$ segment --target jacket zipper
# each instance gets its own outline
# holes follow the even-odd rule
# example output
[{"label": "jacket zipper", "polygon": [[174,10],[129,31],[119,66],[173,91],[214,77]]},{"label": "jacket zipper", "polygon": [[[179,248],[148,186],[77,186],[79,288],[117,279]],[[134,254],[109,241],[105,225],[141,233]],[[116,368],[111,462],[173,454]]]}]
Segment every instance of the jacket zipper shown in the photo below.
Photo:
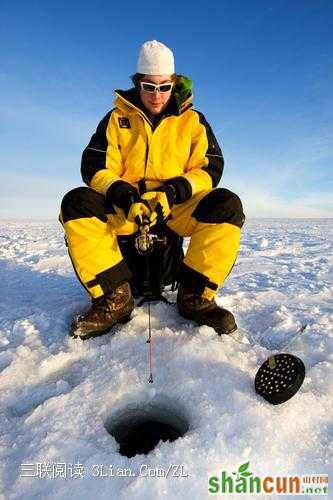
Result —
[{"label": "jacket zipper", "polygon": [[144,174],[146,174],[147,164],[149,152],[149,140],[147,135],[146,151],[145,162],[145,167]]},{"label": "jacket zipper", "polygon": [[[149,138],[147,133],[146,151],[145,160],[144,178],[143,176],[144,183],[145,181],[147,166],[148,159],[149,153]],[[157,123],[153,129],[153,125],[147,118],[146,120],[149,124],[151,126],[152,132],[152,136],[160,124],[163,120],[164,119],[170,116],[172,116],[171,114],[167,114],[161,117],[161,118]]]},{"label": "jacket zipper", "polygon": [[[144,186],[145,184],[145,179],[146,175],[147,167],[149,152],[149,136],[147,132],[146,149],[145,160],[144,177],[143,175]],[[150,123],[150,125],[152,129],[152,125]],[[153,134],[153,129],[152,132]]]}]

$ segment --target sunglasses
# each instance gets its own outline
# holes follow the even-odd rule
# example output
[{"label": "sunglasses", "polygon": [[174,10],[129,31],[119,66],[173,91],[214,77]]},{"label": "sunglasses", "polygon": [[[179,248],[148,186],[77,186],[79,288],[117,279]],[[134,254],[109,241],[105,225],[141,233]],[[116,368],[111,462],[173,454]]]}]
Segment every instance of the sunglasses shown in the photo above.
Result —
[{"label": "sunglasses", "polygon": [[146,92],[153,93],[156,91],[158,91],[162,93],[166,93],[170,91],[173,87],[174,83],[173,82],[167,83],[163,83],[158,85],[148,82],[141,81],[140,84],[141,90],[142,90]]}]

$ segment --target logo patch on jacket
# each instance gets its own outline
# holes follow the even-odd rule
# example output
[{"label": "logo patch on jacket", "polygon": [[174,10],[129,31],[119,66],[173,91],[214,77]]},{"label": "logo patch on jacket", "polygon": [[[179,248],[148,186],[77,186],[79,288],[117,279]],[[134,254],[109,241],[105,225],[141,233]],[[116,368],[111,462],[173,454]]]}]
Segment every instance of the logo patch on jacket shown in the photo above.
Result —
[{"label": "logo patch on jacket", "polygon": [[129,119],[126,117],[119,117],[118,120],[120,128],[131,128]]}]

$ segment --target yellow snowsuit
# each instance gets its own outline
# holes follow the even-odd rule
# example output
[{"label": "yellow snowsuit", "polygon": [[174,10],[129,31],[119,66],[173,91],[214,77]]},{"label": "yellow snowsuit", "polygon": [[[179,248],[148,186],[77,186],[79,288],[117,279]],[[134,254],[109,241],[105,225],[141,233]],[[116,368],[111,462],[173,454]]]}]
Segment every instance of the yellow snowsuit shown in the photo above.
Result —
[{"label": "yellow snowsuit", "polygon": [[[203,114],[193,109],[191,92],[181,99],[175,92],[170,99],[169,104],[157,123],[151,120],[142,104],[136,89],[126,91],[116,90],[115,108],[104,117],[83,153],[81,168],[82,178],[88,186],[77,188],[67,193],[63,199],[59,218],[64,228],[70,256],[76,272],[81,282],[94,298],[102,296],[129,279],[131,275],[118,247],[117,236],[133,234],[137,229],[136,225],[127,221],[124,211],[117,204],[117,195],[122,187],[129,185],[138,189],[140,193],[150,191],[164,183],[171,182],[177,194],[167,226],[182,237],[192,237],[183,264],[184,281],[191,274],[201,286],[203,295],[211,300],[230,271],[235,261],[240,241],[240,229],[245,221],[239,197],[226,189],[216,188],[222,174],[224,163],[222,153],[212,131]],[[105,203],[106,197],[115,201],[110,205]]]}]

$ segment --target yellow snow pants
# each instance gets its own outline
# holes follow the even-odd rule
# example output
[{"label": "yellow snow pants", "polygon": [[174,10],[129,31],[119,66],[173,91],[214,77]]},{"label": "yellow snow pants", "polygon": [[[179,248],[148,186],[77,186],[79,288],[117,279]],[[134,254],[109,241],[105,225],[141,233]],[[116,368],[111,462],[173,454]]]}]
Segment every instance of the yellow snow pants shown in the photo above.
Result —
[{"label": "yellow snow pants", "polygon": [[[126,219],[122,209],[106,210],[104,196],[88,187],[80,187],[74,189],[65,195],[62,201],[59,219],[64,228],[69,254],[78,278],[93,298],[97,298],[113,290],[122,283],[129,281],[131,274],[119,248],[117,236],[134,234],[137,230],[137,226]],[[183,269],[180,274],[183,278],[184,282],[193,275],[197,281],[203,280],[202,295],[211,300],[230,272],[235,262],[240,243],[241,228],[245,219],[240,199],[237,195],[224,188],[217,188],[194,195],[184,203],[172,206],[171,217],[167,222],[167,226],[181,237],[190,237],[190,242],[182,265]]]}]

